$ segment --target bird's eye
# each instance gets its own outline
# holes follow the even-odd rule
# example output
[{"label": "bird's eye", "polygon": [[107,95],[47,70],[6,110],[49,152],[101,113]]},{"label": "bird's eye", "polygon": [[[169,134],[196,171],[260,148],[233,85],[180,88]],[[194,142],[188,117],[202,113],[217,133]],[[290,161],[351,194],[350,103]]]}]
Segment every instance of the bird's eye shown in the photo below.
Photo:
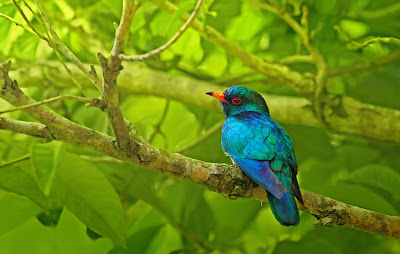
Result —
[{"label": "bird's eye", "polygon": [[237,105],[241,104],[241,99],[239,97],[235,97],[232,99],[232,103],[235,105]]}]

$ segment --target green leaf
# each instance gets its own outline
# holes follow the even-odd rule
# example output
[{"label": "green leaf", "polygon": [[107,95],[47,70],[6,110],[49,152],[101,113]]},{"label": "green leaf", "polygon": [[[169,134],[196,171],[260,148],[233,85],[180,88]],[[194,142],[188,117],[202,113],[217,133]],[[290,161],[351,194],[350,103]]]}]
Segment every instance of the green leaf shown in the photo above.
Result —
[{"label": "green leaf", "polygon": [[118,196],[112,186],[98,169],[90,163],[73,154],[65,153],[57,168],[52,190],[51,191],[51,196],[76,215],[80,220],[97,233],[111,239],[120,245],[125,246],[125,218],[122,206]]},{"label": "green leaf", "polygon": [[0,167],[0,188],[13,193],[26,197],[31,200],[38,205],[44,210],[47,211],[48,209],[48,203],[47,199],[41,190],[33,175],[22,169],[16,166],[11,165],[7,166]]},{"label": "green leaf", "polygon": [[34,144],[31,148],[31,161],[37,178],[42,189],[47,196],[50,192],[51,182],[54,177],[55,168],[57,167],[59,159],[63,150],[63,143],[55,141],[50,143],[42,144]]},{"label": "green leaf", "polygon": [[10,231],[26,222],[30,218],[34,217],[39,211],[40,213],[40,208],[38,207],[30,201],[22,197],[11,194],[5,194],[0,200],[0,236]]},{"label": "green leaf", "polygon": [[191,188],[186,188],[185,195],[183,202],[184,205],[182,210],[183,216],[182,220],[184,225],[190,229],[197,237],[203,241],[208,241],[210,234],[215,230],[216,224],[213,212],[210,206],[206,201],[204,197],[205,188],[202,186],[192,185]]},{"label": "green leaf", "polygon": [[227,27],[234,17],[240,15],[241,11],[241,5],[242,1],[236,0],[218,0],[213,2],[209,8],[210,13],[211,12],[216,12],[217,15],[214,17],[210,15],[206,17],[206,20],[207,24],[219,31],[223,33]]},{"label": "green leaf", "polygon": [[346,181],[350,181],[354,184],[365,185],[369,187],[375,188],[375,187],[385,191],[389,192],[393,197],[398,198],[398,194],[400,193],[400,174],[391,168],[381,165],[378,164],[374,165],[368,165],[357,170],[353,172],[350,176],[346,178]]},{"label": "green leaf", "polygon": [[206,199],[210,205],[215,217],[216,226],[214,243],[220,246],[223,246],[235,244],[240,237],[244,232],[256,218],[262,207],[259,201],[251,200],[231,200],[223,197],[215,193],[207,192]]},{"label": "green leaf", "polygon": [[[8,254],[19,254],[23,253],[36,254],[69,254],[74,253],[97,254],[107,253],[108,250],[112,248],[113,245],[111,240],[107,239],[99,239],[96,241],[91,240],[85,233],[85,226],[71,213],[66,209],[62,214],[59,222],[57,228],[53,229],[42,226],[33,216],[24,223],[6,234],[0,236],[1,253]],[[29,203],[33,202],[27,201]],[[28,211],[30,212],[27,206]]]},{"label": "green leaf", "polygon": [[313,239],[302,240],[298,242],[287,241],[283,241],[277,244],[272,254],[278,254],[297,253],[299,250],[303,253],[312,254],[318,254],[322,253],[327,254],[341,254],[341,252],[333,243],[328,240],[330,239],[324,239],[319,238]]},{"label": "green leaf", "polygon": [[124,249],[118,246],[109,251],[108,254],[119,254],[142,253],[146,253],[151,244],[151,243],[163,227],[162,225],[156,225],[136,232],[131,236],[127,239],[127,247],[128,248]]}]

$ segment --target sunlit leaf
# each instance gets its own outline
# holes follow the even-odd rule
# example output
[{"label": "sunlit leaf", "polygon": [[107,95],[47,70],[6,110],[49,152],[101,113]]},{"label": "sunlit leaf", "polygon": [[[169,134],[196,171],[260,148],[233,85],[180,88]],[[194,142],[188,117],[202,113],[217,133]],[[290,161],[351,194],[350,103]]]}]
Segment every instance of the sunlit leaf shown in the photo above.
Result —
[{"label": "sunlit leaf", "polygon": [[124,246],[125,244],[125,216],[119,199],[113,188],[102,173],[91,164],[85,161],[76,155],[65,153],[58,166],[51,191],[51,196],[76,215],[80,220],[97,233],[105,236]]},{"label": "sunlit leaf", "polygon": [[48,209],[48,203],[47,199],[41,190],[33,175],[26,171],[16,166],[11,165],[7,166],[0,167],[0,188],[5,190],[28,198],[34,202],[47,212]]}]

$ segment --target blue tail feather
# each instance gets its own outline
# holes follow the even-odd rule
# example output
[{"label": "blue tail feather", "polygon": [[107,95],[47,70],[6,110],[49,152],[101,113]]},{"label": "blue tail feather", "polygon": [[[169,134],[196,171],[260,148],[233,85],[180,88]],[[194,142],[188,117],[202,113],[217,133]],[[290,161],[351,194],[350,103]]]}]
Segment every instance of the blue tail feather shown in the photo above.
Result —
[{"label": "blue tail feather", "polygon": [[[269,199],[271,209],[275,217],[281,224],[286,226],[295,225],[299,224],[300,219],[298,209],[296,204],[294,195],[289,191],[284,193],[281,199],[276,198],[275,196],[268,192],[267,191],[268,201]],[[291,187],[289,181],[283,173],[277,173],[277,177],[283,184],[287,190],[291,190]]]}]

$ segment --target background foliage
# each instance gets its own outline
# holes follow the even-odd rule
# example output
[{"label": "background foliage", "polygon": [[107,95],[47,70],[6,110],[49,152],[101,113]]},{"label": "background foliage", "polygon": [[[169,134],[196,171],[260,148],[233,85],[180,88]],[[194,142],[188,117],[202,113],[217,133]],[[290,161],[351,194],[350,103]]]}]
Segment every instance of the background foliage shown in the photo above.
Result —
[{"label": "background foliage", "polygon": [[[400,242],[348,228],[312,228],[316,218],[301,212],[301,224],[296,227],[282,227],[275,220],[268,205],[264,206],[254,200],[229,200],[198,185],[179,181],[153,171],[113,160],[83,148],[54,141],[50,143],[12,132],[0,131],[0,165],[30,154],[29,159],[0,168],[0,253],[7,253],[166,253],[204,253],[213,249],[217,253],[400,253]],[[331,134],[321,128],[281,123],[293,139],[299,166],[299,183],[304,188],[361,207],[390,215],[400,215],[400,165],[398,145],[386,144]],[[308,6],[310,30],[315,31],[314,41],[330,67],[339,66],[372,59],[398,49],[398,45],[376,43],[360,49],[349,46],[344,36],[333,29],[336,24],[354,40],[359,41],[378,36],[385,37],[400,36],[400,12],[375,17],[369,13],[385,8],[396,8],[397,1],[347,0],[311,1],[287,0],[293,15],[299,20],[301,6]],[[297,36],[278,16],[257,7],[251,3],[239,0],[207,0],[199,15],[200,20],[222,33],[231,41],[262,58],[275,62],[286,56],[304,53]],[[188,76],[226,86],[243,84],[260,92],[298,96],[278,81],[253,73],[232,83],[221,79],[250,72],[239,60],[200,36],[195,30],[189,29],[171,48],[152,60],[139,64],[174,75]],[[157,147],[176,152],[190,143],[223,118],[221,114],[160,97],[121,93],[123,114],[133,123],[139,133]],[[113,22],[119,22],[122,3],[110,0],[94,1],[61,0],[44,2],[50,20],[62,40],[83,62],[97,64],[96,52],[110,52],[115,31]],[[399,63],[386,66],[380,66],[361,73],[342,75],[329,80],[328,89],[329,93],[346,95],[367,103],[400,109]],[[179,9],[177,14],[169,15],[146,1],[135,15],[126,54],[144,53],[165,43],[180,27],[179,15],[192,9],[196,1],[174,0]],[[52,49],[45,42],[4,19],[0,19],[0,56],[1,60],[14,59],[21,63],[32,65],[58,60]],[[76,122],[104,133],[112,135],[107,118],[99,109],[83,107],[81,103],[67,100],[50,104],[52,109]],[[206,161],[231,163],[220,148],[220,131],[185,152],[185,155]],[[38,101],[62,94],[81,94],[73,85],[67,89],[51,85],[58,80],[47,80],[43,76],[43,85],[27,88],[25,92]],[[14,6],[5,4],[0,11],[20,22],[24,22]],[[290,66],[302,72],[314,70],[311,64],[301,63]],[[13,119],[33,120],[19,111],[6,114]],[[25,6],[21,3],[28,17],[35,26],[40,26]],[[93,88],[86,91],[93,97],[101,95]],[[12,108],[5,102],[0,100],[0,109]],[[35,4],[28,2],[35,11]]]}]

